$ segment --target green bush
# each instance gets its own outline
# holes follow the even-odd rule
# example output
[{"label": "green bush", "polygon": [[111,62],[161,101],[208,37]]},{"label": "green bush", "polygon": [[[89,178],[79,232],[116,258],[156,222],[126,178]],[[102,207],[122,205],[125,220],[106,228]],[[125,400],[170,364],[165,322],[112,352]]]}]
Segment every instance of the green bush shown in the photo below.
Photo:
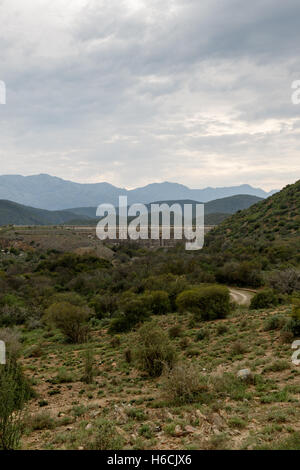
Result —
[{"label": "green bush", "polygon": [[195,365],[188,363],[180,363],[175,365],[171,370],[167,368],[164,372],[162,387],[163,393],[168,399],[176,404],[184,404],[202,401],[202,395],[208,393],[208,387],[203,377],[200,376],[199,370]]},{"label": "green bush", "polygon": [[292,310],[291,317],[288,321],[283,329],[283,332],[289,332],[295,337],[296,337],[300,336],[300,298],[293,298],[292,301],[293,307],[292,305]]},{"label": "green bush", "polygon": [[253,298],[251,300],[250,309],[257,309],[270,308],[270,307],[278,305],[278,298],[274,291],[271,289],[265,289],[255,294]]},{"label": "green bush", "polygon": [[258,287],[262,285],[262,280],[260,268],[256,263],[244,261],[239,263],[237,262],[230,262],[226,263],[223,267],[217,270],[216,276],[216,280],[221,283],[242,286],[240,287],[247,286]]},{"label": "green bush", "polygon": [[13,450],[18,448],[19,446],[21,436],[24,429],[24,418],[23,411],[26,401],[30,399],[33,395],[32,389],[24,376],[21,368],[14,358],[8,357],[7,364],[4,366],[0,366],[0,450]]},{"label": "green bush", "polygon": [[122,437],[118,433],[116,427],[109,421],[101,419],[96,422],[96,428],[95,433],[93,437],[88,444],[87,448],[90,450],[121,450],[123,447],[123,441]]},{"label": "green bush", "polygon": [[94,378],[97,373],[95,365],[95,358],[94,351],[90,348],[89,348],[85,351],[84,356],[84,371],[82,379],[82,381],[86,383],[87,384],[91,384],[94,382]]},{"label": "green bush", "polygon": [[209,331],[205,329],[200,329],[197,333],[195,337],[195,341],[201,341],[205,339],[209,338]]},{"label": "green bush", "polygon": [[181,336],[182,334],[182,329],[181,325],[177,324],[174,325],[169,328],[169,329],[168,333],[170,338],[173,339]]},{"label": "green bush", "polygon": [[116,296],[109,294],[105,293],[100,295],[98,295],[93,298],[89,305],[95,310],[96,316],[99,320],[100,319],[107,317],[111,317],[113,313],[117,311],[118,307],[117,300]]},{"label": "green bush", "polygon": [[44,319],[47,323],[51,324],[60,329],[67,339],[72,343],[81,343],[86,341],[88,336],[89,331],[88,320],[90,316],[90,311],[85,307],[79,307],[66,302],[59,302],[51,305],[47,310]]},{"label": "green bush", "polygon": [[216,286],[205,287],[197,289],[188,290],[183,292],[178,296],[176,301],[179,311],[192,311],[197,319],[205,321],[213,320],[221,318],[225,318],[230,311],[230,299],[229,290],[225,287],[216,285]]},{"label": "green bush", "polygon": [[277,330],[282,328],[285,324],[286,322],[286,318],[281,315],[274,315],[266,319],[264,326],[264,330],[267,331]]},{"label": "green bush", "polygon": [[119,314],[111,321],[109,329],[110,333],[116,333],[128,331],[141,322],[145,321],[150,316],[151,312],[149,305],[145,300],[144,295],[132,295],[128,298],[123,300],[121,304],[121,310]]},{"label": "green bush", "polygon": [[158,291],[147,292],[145,295],[146,302],[148,303],[149,308],[153,314],[158,315],[169,313],[171,309],[171,306],[168,293],[164,291],[160,290],[156,290]]},{"label": "green bush", "polygon": [[136,347],[134,353],[135,361],[140,369],[152,377],[156,377],[161,375],[165,366],[172,367],[176,360],[176,353],[174,348],[165,332],[160,327],[154,323],[147,323],[138,330]]}]

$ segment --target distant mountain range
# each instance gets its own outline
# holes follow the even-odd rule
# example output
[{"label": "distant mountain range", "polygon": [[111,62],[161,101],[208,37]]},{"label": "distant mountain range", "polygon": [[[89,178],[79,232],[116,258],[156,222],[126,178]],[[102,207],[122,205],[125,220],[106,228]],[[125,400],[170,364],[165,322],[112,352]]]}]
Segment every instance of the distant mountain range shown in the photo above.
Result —
[{"label": "distant mountain range", "polygon": [[[86,207],[74,208],[69,210],[51,211],[30,207],[6,200],[0,200],[0,226],[12,224],[17,225],[58,225],[62,224],[75,225],[91,225],[96,224],[96,207]],[[205,204],[205,223],[208,225],[216,225],[225,219],[225,218],[262,200],[262,199],[255,196],[247,195],[238,195],[212,201]],[[197,201],[191,200],[170,200],[156,202],[156,204],[162,204],[163,202],[170,206],[174,204],[179,204],[182,208],[184,204],[196,205]],[[148,204],[148,209],[150,213],[150,204]]]},{"label": "distant mountain range", "polygon": [[127,196],[129,205],[136,202],[149,203],[153,201],[180,200],[191,200],[205,202],[237,195],[250,195],[262,198],[267,198],[278,190],[267,192],[259,188],[254,188],[247,184],[238,186],[218,188],[192,189],[180,184],[167,182],[150,184],[143,187],[130,190],[116,187],[108,183],[81,184],[44,174],[25,177],[20,175],[6,175],[0,176],[0,198],[33,207],[48,210],[64,210],[73,207],[95,207],[104,202],[118,205],[118,196]]}]

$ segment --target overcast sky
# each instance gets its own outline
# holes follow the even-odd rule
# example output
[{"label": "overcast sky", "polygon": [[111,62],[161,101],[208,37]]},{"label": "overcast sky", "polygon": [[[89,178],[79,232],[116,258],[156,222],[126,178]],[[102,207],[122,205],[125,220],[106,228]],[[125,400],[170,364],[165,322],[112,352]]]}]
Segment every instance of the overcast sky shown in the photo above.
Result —
[{"label": "overcast sky", "polygon": [[300,178],[300,105],[291,104],[292,82],[300,79],[300,0],[22,0],[0,0],[0,79],[7,84],[7,105],[0,105],[0,174],[28,174],[46,173],[80,182],[106,182],[130,188],[154,182],[167,181],[179,182],[195,188],[209,186],[225,186],[247,183],[267,189],[279,188]]}]

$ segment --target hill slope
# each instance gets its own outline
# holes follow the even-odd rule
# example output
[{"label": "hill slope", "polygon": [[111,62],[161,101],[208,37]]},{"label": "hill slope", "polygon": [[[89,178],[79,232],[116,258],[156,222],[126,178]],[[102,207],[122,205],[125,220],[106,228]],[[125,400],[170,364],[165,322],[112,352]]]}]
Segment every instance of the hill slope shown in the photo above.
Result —
[{"label": "hill slope", "polygon": [[[247,208],[263,199],[255,196],[241,194],[233,196],[215,200],[205,203],[205,214],[232,214],[240,210]],[[183,208],[184,204],[191,204],[194,206],[199,203],[198,201],[189,199],[180,200],[176,199],[177,200],[163,200],[151,202],[147,204],[148,212],[151,208],[151,204],[166,204],[170,206],[174,204],[179,204]],[[75,208],[68,209],[73,213],[79,216],[83,216],[93,218],[95,218],[96,211],[96,207],[81,207]]]},{"label": "hill slope", "polygon": [[[7,225],[11,224],[18,225],[56,225],[60,224],[79,225],[93,225],[97,223],[96,215],[96,207],[84,207],[61,211],[50,211],[31,207],[4,200],[0,200],[0,225]],[[205,204],[206,223],[209,225],[214,225],[221,222],[232,212],[254,203],[260,199],[253,196],[249,196],[242,195],[218,200]],[[170,205],[177,203],[183,207],[184,204],[191,204],[196,205],[197,201],[185,200],[183,201],[165,201]]]},{"label": "hill slope", "polygon": [[[26,206],[5,200],[0,200],[0,226],[12,224],[17,225],[56,225],[66,223],[73,223],[78,217],[77,215],[69,211],[49,211]],[[81,216],[80,219],[88,220],[86,216]]]},{"label": "hill slope", "polygon": [[228,218],[214,230],[207,235],[206,242],[206,249],[211,252],[222,252],[226,249],[227,255],[231,253],[235,258],[244,259],[252,259],[256,257],[264,259],[272,264],[283,263],[296,264],[300,262],[300,180],[294,184],[286,186],[283,190],[243,211],[239,212]]}]

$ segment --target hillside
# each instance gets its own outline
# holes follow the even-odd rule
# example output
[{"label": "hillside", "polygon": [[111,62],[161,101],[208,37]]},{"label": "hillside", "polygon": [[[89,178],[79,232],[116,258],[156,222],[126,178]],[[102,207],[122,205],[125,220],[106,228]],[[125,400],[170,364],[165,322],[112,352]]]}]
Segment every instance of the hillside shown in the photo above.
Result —
[{"label": "hillside", "polygon": [[90,184],[81,184],[44,174],[24,177],[20,175],[4,175],[0,176],[0,199],[10,200],[22,204],[38,208],[50,210],[63,210],[72,207],[96,207],[100,204],[105,202],[117,205],[119,196],[127,196],[129,205],[136,202],[145,203],[149,203],[155,200],[176,200],[190,199],[205,202],[241,194],[246,194],[264,198],[271,194],[259,188],[254,188],[248,184],[230,187],[218,188],[191,189],[181,184],[167,182],[150,184],[146,186],[129,190],[117,187],[105,182]]},{"label": "hillside", "polygon": [[283,263],[298,264],[300,260],[300,180],[294,184],[286,186],[283,190],[243,211],[237,213],[228,218],[207,236],[206,243],[207,251],[212,253],[217,251],[222,252],[226,249],[228,258],[228,253],[239,259],[252,259],[259,256],[272,264]]},{"label": "hillside", "polygon": [[[57,225],[61,224],[78,225],[94,225],[98,222],[95,216],[96,212],[96,207],[83,207],[62,211],[49,211],[22,205],[6,200],[0,200],[0,225],[7,225],[11,224],[18,225]],[[254,196],[240,195],[209,202],[205,206],[206,224],[211,225],[217,224],[230,214],[242,208],[247,207],[261,199]],[[194,207],[198,202],[190,200],[185,200],[181,201],[164,201],[169,205],[176,203],[183,207],[184,204],[192,204]],[[150,203],[148,207],[150,212]],[[161,204],[163,200],[158,203]]]},{"label": "hillside", "polygon": [[[26,206],[5,200],[0,200],[0,226],[12,224],[17,225],[56,225],[66,223],[74,223],[78,217],[77,215],[69,211],[49,211]],[[80,219],[88,219],[84,216],[81,216]]]},{"label": "hillside", "polygon": [[[300,449],[299,367],[293,363],[291,345],[297,334],[291,327],[289,298],[284,304],[256,310],[241,302],[233,307],[229,300],[237,301],[244,291],[216,285],[204,262],[199,264],[196,254],[177,249],[167,250],[142,248],[139,244],[120,245],[111,251],[112,257],[105,260],[86,252],[59,253],[56,247],[43,244],[45,230],[29,229],[41,233],[35,244],[25,243],[23,230],[11,230],[20,244],[12,250],[0,251],[0,339],[7,342],[8,351],[19,350],[18,365],[34,390],[26,404],[22,426],[20,448],[30,450],[85,450],[188,449]],[[76,241],[81,244],[80,235],[69,230],[53,228],[49,241],[64,243],[69,252]],[[214,306],[217,316],[209,317],[199,314],[197,296],[202,292],[219,293],[219,302],[210,303],[209,312]],[[10,388],[3,387],[3,405],[11,402]],[[0,373],[9,373],[1,365]],[[191,299],[183,304],[179,299]],[[90,239],[84,234],[82,241]]]}]

